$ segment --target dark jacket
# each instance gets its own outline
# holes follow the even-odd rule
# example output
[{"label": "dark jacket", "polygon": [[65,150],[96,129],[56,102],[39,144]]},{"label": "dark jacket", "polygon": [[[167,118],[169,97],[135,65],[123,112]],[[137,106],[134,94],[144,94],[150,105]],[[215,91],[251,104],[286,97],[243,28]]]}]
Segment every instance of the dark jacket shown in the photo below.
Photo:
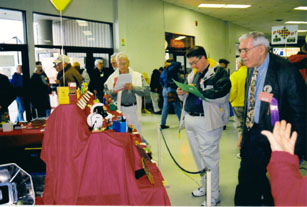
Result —
[{"label": "dark jacket", "polygon": [[230,92],[231,87],[231,83],[227,72],[223,67],[217,67],[216,66],[214,75],[209,78],[204,80],[203,84],[205,89],[209,84],[213,88],[205,90],[202,92],[205,98],[214,99],[220,98],[226,95]]},{"label": "dark jacket", "polygon": [[[65,70],[65,86],[68,86],[68,83],[71,82],[75,82],[78,88],[79,87],[80,87],[82,83],[83,79],[83,78],[78,71],[78,70],[71,66],[71,64],[69,64],[65,67],[64,72]],[[57,80],[61,81],[60,82],[60,86],[64,86],[63,75],[63,70],[59,72],[57,76]]]},{"label": "dark jacket", "polygon": [[[264,84],[264,86],[269,85],[272,87],[272,91],[273,97],[277,99],[278,101],[279,114],[280,120],[286,120],[287,122],[292,124],[292,130],[298,132],[298,137],[295,149],[295,153],[302,157],[306,150],[306,143],[305,145],[306,137],[306,88],[303,79],[297,69],[291,63],[279,56],[270,53],[270,60]],[[259,125],[262,130],[267,130],[272,131],[273,127],[271,123],[270,104],[266,102],[261,102],[260,106]],[[248,93],[253,72],[253,69],[248,69],[246,84],[246,92],[245,97],[248,97]],[[246,125],[244,123],[242,146],[245,139],[245,135],[247,131]],[[247,104],[247,98],[245,104],[244,120],[246,120]],[[266,138],[262,136],[263,142],[267,142]]]},{"label": "dark jacket", "polygon": [[1,114],[5,111],[7,111],[7,107],[15,100],[16,96],[16,95],[15,91],[8,78],[8,77],[2,74],[0,74],[0,106],[3,108],[0,110],[0,114]]},{"label": "dark jacket", "polygon": [[50,90],[48,86],[43,82],[42,77],[40,74],[34,73],[31,78],[30,82],[31,88],[31,93],[30,91],[31,97],[31,101],[33,105],[35,108],[46,109],[50,109],[50,105],[49,96]]},{"label": "dark jacket", "polygon": [[25,91],[24,87],[23,86],[23,76],[20,74],[16,72],[15,72],[12,77],[11,81],[10,82],[13,87],[15,90],[16,96],[21,97],[23,98],[21,99],[23,99]]},{"label": "dark jacket", "polygon": [[162,94],[162,88],[160,84],[160,74],[159,70],[155,69],[154,69],[152,74],[151,77],[150,84],[151,92],[155,92],[156,93]]},{"label": "dark jacket", "polygon": [[102,93],[103,95],[104,85],[105,83],[108,78],[114,71],[112,68],[103,68],[101,72],[96,68],[95,68],[91,74],[89,86],[89,90],[93,92],[95,90],[97,90],[98,93]]},{"label": "dark jacket", "polygon": [[175,83],[174,84],[173,79],[180,82],[183,82],[183,80],[180,76],[180,69],[181,63],[179,62],[172,62],[171,65],[164,69],[160,77],[160,82],[161,86],[166,87],[170,87],[176,89],[177,87]]},{"label": "dark jacket", "polygon": [[305,53],[299,52],[299,53],[295,55],[291,55],[288,59],[290,62],[294,64],[299,71],[303,77],[306,82],[306,76],[307,60],[307,54]]}]

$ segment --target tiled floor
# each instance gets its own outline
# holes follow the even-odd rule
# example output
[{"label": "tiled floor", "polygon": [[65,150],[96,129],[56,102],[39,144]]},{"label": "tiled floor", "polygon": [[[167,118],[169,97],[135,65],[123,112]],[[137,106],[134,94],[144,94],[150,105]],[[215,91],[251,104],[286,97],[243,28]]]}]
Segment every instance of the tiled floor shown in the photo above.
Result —
[{"label": "tiled floor", "polygon": [[[204,197],[194,198],[190,192],[199,187],[200,180],[200,176],[185,173],[176,166],[169,155],[161,137],[161,159],[160,168],[166,181],[166,188],[171,201],[172,205],[177,206],[199,206],[205,198]],[[223,133],[220,143],[220,174],[221,206],[234,206],[233,200],[235,188],[237,181],[237,177],[240,160],[236,156],[239,151],[237,147],[237,134],[233,126],[233,121],[230,121]],[[190,171],[198,171],[191,153],[190,148],[185,131],[181,131],[181,139],[178,138],[178,120],[174,114],[170,114],[167,120],[167,124],[171,128],[163,130],[164,135],[166,139],[170,149],[178,163],[184,168]],[[158,148],[157,144],[158,136],[158,131],[157,127],[159,126],[161,116],[152,114],[143,114],[142,121],[142,131],[144,136],[150,144],[153,154],[153,159],[158,162]]]},{"label": "tiled floor", "polygon": [[[191,195],[191,191],[197,188],[199,185],[200,180],[199,175],[186,174],[177,167],[171,159],[162,140],[161,141],[161,159],[160,168],[166,181],[166,188],[172,204],[174,206],[200,206],[204,199],[204,197],[196,198]],[[220,206],[233,206],[235,201],[233,201],[235,189],[238,181],[237,179],[240,160],[236,156],[239,151],[237,147],[237,134],[233,125],[234,122],[231,120],[224,131],[220,143],[220,179],[221,201]],[[195,163],[191,153],[185,131],[181,132],[181,139],[178,138],[178,121],[175,115],[170,114],[167,120],[167,124],[171,128],[163,130],[166,139],[170,149],[178,163],[184,168],[191,171],[197,171]],[[158,160],[157,146],[158,132],[157,128],[159,125],[161,116],[152,114],[143,114],[142,121],[142,129],[144,137],[146,138],[151,145],[154,160]],[[307,174],[307,163],[305,160],[300,167],[302,175]]]}]

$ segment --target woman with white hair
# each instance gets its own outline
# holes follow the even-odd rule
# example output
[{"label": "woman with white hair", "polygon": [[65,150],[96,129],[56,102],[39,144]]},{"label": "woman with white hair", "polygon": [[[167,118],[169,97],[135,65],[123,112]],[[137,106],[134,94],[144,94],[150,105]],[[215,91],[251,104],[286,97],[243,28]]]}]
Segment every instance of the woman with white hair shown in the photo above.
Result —
[{"label": "woman with white hair", "polygon": [[95,67],[91,75],[91,80],[89,86],[89,90],[92,91],[99,100],[101,102],[103,102],[104,90],[104,85],[109,76],[115,71],[111,68],[104,68],[104,63],[102,59],[96,59],[95,62]]}]

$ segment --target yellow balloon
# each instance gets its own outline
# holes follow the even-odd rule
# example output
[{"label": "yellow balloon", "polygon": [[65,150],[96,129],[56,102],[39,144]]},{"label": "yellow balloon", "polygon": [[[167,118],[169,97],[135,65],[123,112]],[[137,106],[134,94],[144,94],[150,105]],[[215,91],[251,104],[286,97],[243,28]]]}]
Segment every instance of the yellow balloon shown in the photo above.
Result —
[{"label": "yellow balloon", "polygon": [[57,10],[61,12],[62,11],[63,11],[70,2],[72,0],[50,0],[53,5],[54,5]]}]

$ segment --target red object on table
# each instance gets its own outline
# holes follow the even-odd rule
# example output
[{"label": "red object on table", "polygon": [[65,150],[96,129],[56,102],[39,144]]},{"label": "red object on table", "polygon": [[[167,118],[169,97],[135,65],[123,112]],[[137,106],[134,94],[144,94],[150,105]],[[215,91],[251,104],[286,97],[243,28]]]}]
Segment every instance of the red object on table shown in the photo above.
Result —
[{"label": "red object on table", "polygon": [[133,139],[134,135],[126,133],[119,133],[111,130],[95,133],[93,133],[87,128],[85,112],[75,105],[59,105],[48,119],[44,137],[41,158],[46,164],[46,177],[43,198],[43,204],[48,205],[151,205],[160,206],[171,205],[166,191],[162,183],[163,178],[158,168],[152,163],[147,163],[149,169],[154,178],[155,184],[151,184],[146,175],[138,179],[135,178],[135,171],[142,168],[141,158]]}]

